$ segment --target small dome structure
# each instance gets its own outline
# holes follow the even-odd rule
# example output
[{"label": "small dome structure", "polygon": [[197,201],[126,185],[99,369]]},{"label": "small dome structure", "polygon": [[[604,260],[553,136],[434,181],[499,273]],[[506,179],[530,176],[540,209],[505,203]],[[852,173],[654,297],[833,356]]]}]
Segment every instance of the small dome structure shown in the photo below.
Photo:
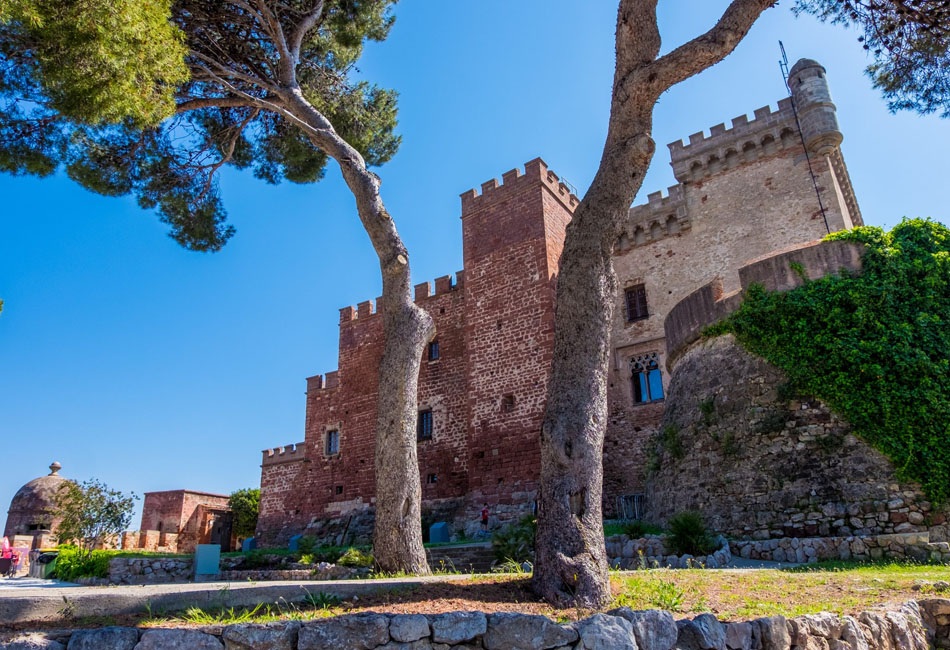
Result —
[{"label": "small dome structure", "polygon": [[58,462],[53,462],[50,466],[50,474],[31,480],[19,489],[11,501],[3,535],[12,538],[16,535],[38,536],[50,532],[55,523],[52,517],[54,496],[62,485],[69,480],[59,475],[62,465]]}]

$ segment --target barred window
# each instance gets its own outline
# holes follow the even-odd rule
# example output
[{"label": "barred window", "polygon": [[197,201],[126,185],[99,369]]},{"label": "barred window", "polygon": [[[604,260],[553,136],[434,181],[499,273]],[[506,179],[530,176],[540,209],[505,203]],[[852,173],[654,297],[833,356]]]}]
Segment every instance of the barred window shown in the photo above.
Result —
[{"label": "barred window", "polygon": [[325,456],[334,456],[339,454],[340,442],[339,430],[334,429],[326,432],[325,437]]},{"label": "barred window", "polygon": [[431,440],[433,433],[433,415],[431,409],[419,411],[417,423],[417,440]]},{"label": "barred window", "polygon": [[626,320],[631,322],[648,318],[649,314],[645,289],[645,284],[639,284],[625,289]]},{"label": "barred window", "polygon": [[662,380],[662,374],[659,366],[657,353],[653,352],[635,357],[631,360],[632,370],[633,401],[637,404],[658,401],[664,399]]}]

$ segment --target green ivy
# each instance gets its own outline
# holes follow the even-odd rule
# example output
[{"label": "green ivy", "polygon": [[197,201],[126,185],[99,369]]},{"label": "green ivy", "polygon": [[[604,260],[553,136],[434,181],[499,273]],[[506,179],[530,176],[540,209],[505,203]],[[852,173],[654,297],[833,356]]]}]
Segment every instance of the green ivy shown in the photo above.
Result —
[{"label": "green ivy", "polygon": [[714,326],[715,333],[732,332],[743,346],[785,371],[794,390],[818,397],[851,423],[856,433],[895,463],[899,477],[919,482],[930,499],[944,504],[950,495],[950,228],[930,220],[906,219],[889,232],[877,227],[863,227],[830,235],[825,239],[857,241],[867,246],[861,275],[842,274],[811,281],[787,293],[769,293],[759,286],[750,287],[741,308],[722,325]]}]

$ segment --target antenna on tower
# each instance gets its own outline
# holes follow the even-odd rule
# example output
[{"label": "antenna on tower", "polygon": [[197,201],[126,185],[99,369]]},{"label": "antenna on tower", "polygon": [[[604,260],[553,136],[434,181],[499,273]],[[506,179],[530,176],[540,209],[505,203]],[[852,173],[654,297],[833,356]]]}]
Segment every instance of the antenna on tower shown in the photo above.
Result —
[{"label": "antenna on tower", "polygon": [[781,54],[781,58],[778,63],[786,88],[788,88],[789,68],[787,55],[784,46],[781,40],[778,41]]}]

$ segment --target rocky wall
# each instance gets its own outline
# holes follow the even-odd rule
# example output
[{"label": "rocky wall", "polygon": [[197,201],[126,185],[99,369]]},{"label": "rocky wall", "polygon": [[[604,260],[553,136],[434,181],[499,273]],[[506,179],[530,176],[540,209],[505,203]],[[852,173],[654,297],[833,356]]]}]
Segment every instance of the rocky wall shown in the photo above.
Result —
[{"label": "rocky wall", "polygon": [[679,555],[673,554],[667,548],[662,536],[651,535],[640,538],[632,538],[626,535],[614,535],[606,538],[606,550],[611,567],[621,569],[686,568],[705,568],[712,569],[730,566],[732,558],[730,546],[725,538],[719,537],[717,550],[705,556]]},{"label": "rocky wall", "polygon": [[898,481],[892,462],[854,435],[849,425],[817,400],[786,395],[786,379],[781,371],[741,348],[730,335],[699,342],[687,349],[676,367],[666,399],[666,411],[657,435],[652,442],[647,493],[647,518],[660,524],[679,511],[698,511],[712,530],[740,539],[763,539],[834,537],[857,537],[930,532],[930,542],[945,541],[946,512],[934,508],[916,484]]},{"label": "rocky wall", "polygon": [[931,542],[929,532],[910,533],[859,537],[790,538],[762,540],[740,540],[731,542],[732,553],[742,558],[783,562],[808,563],[823,560],[848,560],[867,561],[885,559],[916,562],[950,563],[950,545],[946,542]]},{"label": "rocky wall", "polygon": [[890,609],[842,617],[826,613],[787,619],[780,616],[725,624],[709,613],[676,622],[670,613],[656,610],[641,611],[619,608],[604,614],[599,613],[572,624],[560,625],[543,616],[506,613],[456,612],[436,615],[363,613],[301,623],[296,621],[265,625],[246,624],[200,629],[143,629],[117,627],[20,635],[0,641],[0,650],[59,650],[89,648],[100,650],[237,650],[259,649],[278,650],[370,649],[389,650],[674,650],[808,650],[822,648],[882,650],[923,650],[950,646],[950,600],[932,599],[906,603]]}]

